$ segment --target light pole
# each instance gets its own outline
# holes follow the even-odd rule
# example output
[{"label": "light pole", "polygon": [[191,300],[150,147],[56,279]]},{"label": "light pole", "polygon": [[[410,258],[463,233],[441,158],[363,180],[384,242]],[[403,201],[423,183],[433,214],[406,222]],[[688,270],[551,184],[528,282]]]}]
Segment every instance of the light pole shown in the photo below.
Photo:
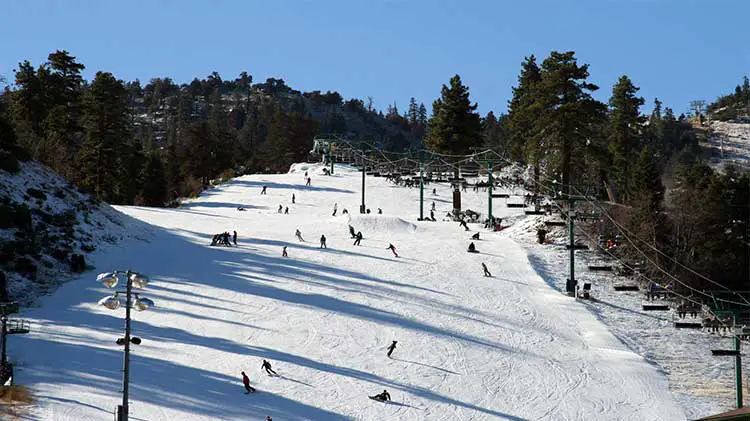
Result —
[{"label": "light pole", "polygon": [[[129,407],[128,403],[129,395],[129,378],[130,342],[137,345],[141,343],[141,339],[137,337],[131,337],[131,322],[130,311],[131,307],[139,311],[146,310],[154,305],[153,301],[147,298],[140,297],[137,293],[132,292],[132,288],[143,288],[149,283],[148,278],[134,271],[126,270],[128,271],[117,271],[99,274],[96,280],[109,288],[113,288],[117,286],[120,276],[126,276],[126,287],[125,291],[115,291],[114,295],[105,297],[100,300],[99,304],[111,310],[117,310],[121,305],[119,294],[125,294],[125,308],[126,312],[125,325],[125,336],[116,340],[117,345],[124,345],[123,391],[122,401],[122,405],[117,407],[117,421],[128,421]],[[135,301],[131,300],[133,295],[135,295]]]}]

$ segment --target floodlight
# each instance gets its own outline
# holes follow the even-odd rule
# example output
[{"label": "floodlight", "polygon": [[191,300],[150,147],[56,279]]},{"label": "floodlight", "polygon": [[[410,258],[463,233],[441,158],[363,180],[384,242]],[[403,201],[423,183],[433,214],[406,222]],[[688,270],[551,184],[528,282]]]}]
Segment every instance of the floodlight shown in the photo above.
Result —
[{"label": "floodlight", "polygon": [[113,288],[118,284],[119,280],[116,274],[109,272],[105,272],[107,273],[102,273],[97,276],[97,282],[101,283],[105,286],[109,288]]},{"label": "floodlight", "polygon": [[100,300],[99,300],[98,304],[103,306],[111,310],[115,310],[120,307],[120,301],[119,297],[115,294],[116,295],[104,297]]},{"label": "floodlight", "polygon": [[147,298],[143,298],[137,297],[134,303],[133,308],[134,308],[139,311],[142,311],[154,306],[154,302],[151,299]]},{"label": "floodlight", "polygon": [[131,337],[131,343],[135,344],[136,345],[140,345],[141,343],[141,338],[139,337]]},{"label": "floodlight", "polygon": [[138,273],[131,273],[130,276],[130,280],[133,287],[138,288],[143,288],[147,285],[149,281],[147,277]]}]

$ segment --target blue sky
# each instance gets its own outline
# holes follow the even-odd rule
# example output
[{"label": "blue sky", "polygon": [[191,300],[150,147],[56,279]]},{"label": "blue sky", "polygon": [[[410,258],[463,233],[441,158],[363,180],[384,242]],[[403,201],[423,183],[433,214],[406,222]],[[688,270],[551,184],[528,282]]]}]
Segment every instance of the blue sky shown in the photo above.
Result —
[{"label": "blue sky", "polygon": [[720,94],[731,92],[744,75],[750,75],[750,0],[538,0],[316,0],[212,0],[139,0],[117,1],[85,0],[5,0],[0,8],[0,75],[11,81],[18,62],[27,59],[38,66],[55,49],[66,49],[87,67],[85,77],[90,80],[97,70],[109,71],[124,80],[170,77],[180,83],[218,71],[223,78],[233,78],[246,69],[256,82],[278,76],[298,90],[337,90],[346,98],[372,96],[376,107],[382,109],[395,101],[402,111],[412,95],[430,108],[441,87],[454,74],[460,74],[483,114],[490,110],[504,112],[524,56],[535,54],[541,61],[551,50],[575,51],[580,63],[590,63],[590,81],[600,86],[597,98],[606,101],[617,78],[626,73],[641,90],[650,111],[655,96],[679,113],[687,110],[690,99],[714,100]]}]

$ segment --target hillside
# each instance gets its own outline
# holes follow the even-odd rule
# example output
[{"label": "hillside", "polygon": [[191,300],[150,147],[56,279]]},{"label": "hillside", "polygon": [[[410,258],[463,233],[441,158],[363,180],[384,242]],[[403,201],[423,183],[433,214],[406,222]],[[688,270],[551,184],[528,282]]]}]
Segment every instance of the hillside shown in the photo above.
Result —
[{"label": "hillside", "polygon": [[731,165],[742,171],[746,171],[750,170],[750,123],[740,123],[717,121],[713,121],[710,126],[710,135],[703,146],[709,150],[710,156],[709,161],[713,167],[722,169],[728,165]]},{"label": "hillside", "polygon": [[[368,177],[366,203],[373,211],[382,207],[383,214],[343,214],[359,207],[361,181],[358,171],[339,165],[334,176],[322,177],[319,164],[298,164],[288,174],[243,176],[209,190],[175,210],[118,206],[125,227],[152,232],[149,242],[127,239],[115,250],[93,251],[98,271],[129,268],[151,275],[153,281],[140,293],[156,301],[154,310],[134,313],[133,332],[144,341],[131,349],[131,417],[152,420],[263,420],[268,414],[275,420],[528,420],[685,420],[691,400],[676,403],[664,373],[619,340],[595,314],[557,291],[530,252],[519,243],[521,231],[486,232],[478,223],[471,226],[481,234],[477,255],[465,252],[471,235],[453,222],[417,222],[419,191],[394,186],[382,178]],[[108,420],[120,400],[122,353],[114,340],[123,333],[123,311],[112,312],[95,304],[108,290],[94,285],[94,272],[82,275],[42,301],[42,306],[22,313],[36,329],[12,341],[10,352],[18,369],[16,382],[28,385],[38,398],[29,419]],[[450,209],[450,186],[436,183],[436,195],[426,194],[426,205],[436,204],[436,216]],[[238,247],[210,247],[213,233],[238,231]],[[502,207],[500,200],[495,213],[510,224],[525,220],[522,209]],[[486,194],[464,194],[464,208],[484,209]],[[239,372],[246,370],[259,393],[244,395]],[[385,405],[366,398],[387,388],[394,401]],[[365,235],[361,246],[354,246],[347,230],[350,224]],[[279,378],[258,373],[262,359],[270,360]],[[391,360],[385,356],[385,347],[395,339],[399,342]],[[312,186],[304,186],[303,171],[312,172]],[[481,262],[486,263],[493,277],[482,277]],[[279,204],[290,207],[290,215],[276,213]],[[319,249],[318,238],[326,235],[328,249]],[[305,243],[294,239],[295,229],[301,230]],[[385,248],[390,244],[396,245],[398,258]],[[289,257],[281,257],[282,246],[288,247]],[[260,195],[261,186],[268,186],[268,195]]]},{"label": "hillside", "polygon": [[113,244],[132,235],[131,228],[123,226],[121,214],[110,207],[75,189],[71,184],[49,169],[32,161],[20,163],[20,171],[14,174],[0,169],[0,267],[8,276],[9,298],[25,305],[32,305],[37,297],[55,290],[61,284],[76,274],[71,272],[70,261],[72,254],[80,254],[87,257],[89,253],[109,244]]}]

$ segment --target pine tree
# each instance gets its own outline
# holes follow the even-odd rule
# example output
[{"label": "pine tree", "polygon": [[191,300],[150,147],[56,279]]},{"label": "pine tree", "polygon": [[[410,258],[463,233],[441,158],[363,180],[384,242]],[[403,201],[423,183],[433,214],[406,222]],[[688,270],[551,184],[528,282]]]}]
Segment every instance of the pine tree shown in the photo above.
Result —
[{"label": "pine tree", "polygon": [[541,81],[541,71],[533,54],[529,57],[525,57],[518,80],[518,85],[513,88],[513,96],[508,105],[508,132],[511,156],[518,160],[524,157],[526,162],[532,163],[538,174],[538,167],[543,155],[543,147],[533,140],[534,123],[539,113],[539,108],[534,106],[537,96],[538,85]]},{"label": "pine tree", "polygon": [[608,146],[611,159],[608,169],[609,181],[614,184],[619,197],[626,200],[629,190],[629,180],[634,151],[640,149],[642,124],[644,119],[640,114],[639,108],[644,102],[643,98],[635,97],[638,90],[627,76],[621,76],[613,88],[612,95],[609,101],[610,110],[607,131]]},{"label": "pine tree", "polygon": [[455,75],[450,80],[450,86],[442,85],[441,97],[433,102],[433,114],[427,125],[427,135],[425,139],[425,145],[436,152],[454,154],[465,154],[470,152],[470,148],[479,146],[482,140],[480,115],[476,112],[477,104],[471,104],[469,97],[469,88],[463,85],[459,76]]},{"label": "pine tree", "polygon": [[592,163],[589,159],[599,142],[601,126],[605,118],[606,106],[592,98],[591,92],[598,90],[597,86],[586,81],[589,75],[587,65],[579,66],[572,51],[563,53],[553,51],[544,61],[542,65],[541,80],[535,92],[534,108],[538,108],[539,113],[533,124],[533,134],[531,141],[551,151],[550,161],[553,171],[562,175],[562,182],[568,193],[572,192],[572,185],[592,176]]},{"label": "pine tree", "polygon": [[96,76],[84,97],[84,117],[85,139],[77,157],[80,168],[81,184],[98,198],[109,202],[116,200],[121,196],[117,189],[121,184],[120,179],[121,173],[120,166],[122,162],[120,154],[124,145],[128,140],[130,135],[128,124],[129,119],[127,106],[128,94],[122,82],[116,79],[110,72],[97,72]]},{"label": "pine tree", "polygon": [[141,177],[140,175],[142,188],[140,193],[140,197],[144,206],[152,206],[159,207],[164,206],[167,200],[167,183],[164,165],[161,159],[157,153],[151,153],[147,156]]}]

